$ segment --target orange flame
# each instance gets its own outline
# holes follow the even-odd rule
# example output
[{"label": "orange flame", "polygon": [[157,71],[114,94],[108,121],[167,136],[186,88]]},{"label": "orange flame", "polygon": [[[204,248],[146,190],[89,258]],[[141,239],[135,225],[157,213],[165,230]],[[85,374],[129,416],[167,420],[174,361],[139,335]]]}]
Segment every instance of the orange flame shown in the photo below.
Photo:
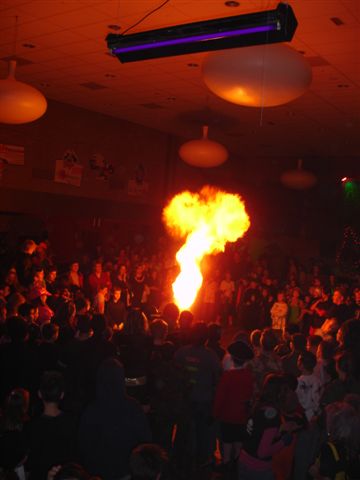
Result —
[{"label": "orange flame", "polygon": [[227,242],[234,242],[245,234],[251,223],[245,209],[245,205],[240,196],[221,191],[205,185],[199,193],[193,193],[185,191],[175,196],[163,211],[164,220],[169,230],[172,234],[181,238],[186,237],[186,241],[176,254],[176,259],[180,266],[180,272],[173,285],[174,298],[175,302],[181,310],[189,309],[194,302],[203,280],[200,267],[201,259],[207,254],[223,252]]}]

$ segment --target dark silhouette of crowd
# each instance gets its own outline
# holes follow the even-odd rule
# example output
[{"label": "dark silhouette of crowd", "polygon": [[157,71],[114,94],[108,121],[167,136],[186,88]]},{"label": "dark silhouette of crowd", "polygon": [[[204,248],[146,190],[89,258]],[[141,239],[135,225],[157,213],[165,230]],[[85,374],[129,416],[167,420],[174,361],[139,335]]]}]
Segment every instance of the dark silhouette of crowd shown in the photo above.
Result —
[{"label": "dark silhouette of crowd", "polygon": [[173,256],[164,248],[151,252],[142,245],[115,249],[98,248],[93,258],[83,252],[68,262],[57,262],[48,241],[38,242],[27,238],[17,250],[4,252],[1,259],[0,308],[0,480],[37,480],[149,480],[219,478],[245,480],[360,480],[360,290],[358,278],[349,278],[318,262],[302,264],[295,259],[286,259],[280,268],[278,258],[268,252],[251,261],[244,241],[229,246],[224,253],[204,260],[204,282],[192,311],[180,311],[173,302],[171,286],[178,272]]}]

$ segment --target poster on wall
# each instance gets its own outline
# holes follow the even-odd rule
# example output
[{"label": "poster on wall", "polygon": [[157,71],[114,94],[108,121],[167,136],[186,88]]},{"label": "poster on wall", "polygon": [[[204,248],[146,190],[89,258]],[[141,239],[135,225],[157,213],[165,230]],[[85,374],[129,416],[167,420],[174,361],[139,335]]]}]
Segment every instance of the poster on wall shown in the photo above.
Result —
[{"label": "poster on wall", "polygon": [[108,181],[114,173],[114,168],[112,164],[106,160],[103,154],[99,153],[95,153],[90,156],[89,162],[90,169],[95,173],[97,180]]},{"label": "poster on wall", "polygon": [[148,193],[149,189],[149,184],[146,180],[146,175],[145,168],[143,164],[138,164],[136,168],[134,178],[128,180],[128,195],[133,196],[142,196]]},{"label": "poster on wall", "polygon": [[56,160],[55,172],[54,181],[59,183],[63,183],[75,186],[80,187],[83,173],[83,166],[79,164],[79,159],[77,155],[74,150],[67,149],[61,159]]},{"label": "poster on wall", "polygon": [[19,146],[4,144],[0,144],[0,159],[7,164],[14,165],[24,165],[24,148],[23,146]]}]

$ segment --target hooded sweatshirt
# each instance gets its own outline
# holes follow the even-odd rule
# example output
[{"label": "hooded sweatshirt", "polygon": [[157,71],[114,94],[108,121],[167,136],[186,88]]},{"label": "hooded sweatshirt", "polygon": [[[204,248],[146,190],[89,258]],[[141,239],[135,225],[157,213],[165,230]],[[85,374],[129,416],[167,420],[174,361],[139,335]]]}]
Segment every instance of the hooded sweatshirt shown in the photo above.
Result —
[{"label": "hooded sweatshirt", "polygon": [[115,359],[107,359],[100,366],[97,373],[96,399],[85,411],[81,419],[79,434],[79,450],[82,463],[91,474],[101,476],[103,480],[113,480],[121,478],[129,473],[129,457],[132,450],[136,445],[151,441],[151,436],[147,420],[139,404],[125,393],[125,384],[124,369],[120,362]]}]

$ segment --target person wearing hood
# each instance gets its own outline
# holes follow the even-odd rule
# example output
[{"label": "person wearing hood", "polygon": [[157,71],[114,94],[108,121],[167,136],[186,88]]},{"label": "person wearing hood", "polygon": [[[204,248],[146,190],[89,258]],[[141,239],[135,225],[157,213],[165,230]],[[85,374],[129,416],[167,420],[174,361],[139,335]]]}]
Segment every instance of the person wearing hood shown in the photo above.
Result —
[{"label": "person wearing hood", "polygon": [[93,475],[98,475],[104,480],[117,480],[129,474],[129,460],[132,449],[140,444],[151,441],[151,435],[147,420],[139,404],[133,399],[126,395],[124,370],[122,364],[117,360],[112,358],[104,361],[100,366],[97,373],[96,400],[88,406],[81,418],[79,433],[79,452],[82,464]]}]

